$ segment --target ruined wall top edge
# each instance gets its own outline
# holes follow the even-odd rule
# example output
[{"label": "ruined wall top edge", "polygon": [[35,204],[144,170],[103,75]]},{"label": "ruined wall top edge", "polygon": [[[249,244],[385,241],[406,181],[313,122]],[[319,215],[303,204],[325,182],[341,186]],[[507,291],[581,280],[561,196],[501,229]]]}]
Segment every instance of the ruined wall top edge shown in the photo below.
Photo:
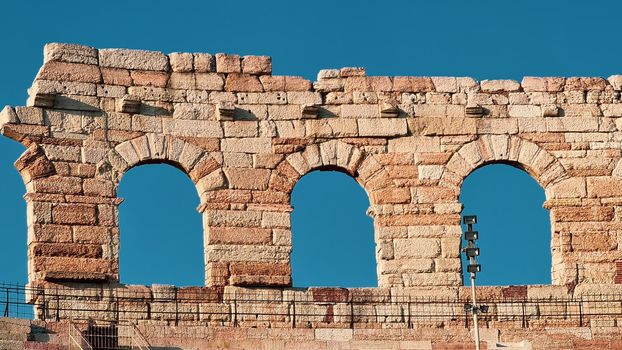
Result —
[{"label": "ruined wall top edge", "polygon": [[[479,82],[472,78],[462,77],[366,76],[365,68],[349,67],[338,69],[326,69],[319,71],[316,83],[300,77],[272,76],[272,59],[268,56],[246,56],[218,53],[172,53],[168,55],[156,51],[121,49],[100,49],[76,44],[50,43],[44,47],[44,64],[37,76],[37,80],[95,83],[125,86],[139,85],[177,89],[218,90],[240,92],[294,91],[339,92],[369,91],[378,92],[441,92],[445,93],[472,92],[502,93],[509,92],[541,92],[622,90],[622,75],[614,75],[606,79],[599,77],[524,77],[520,83],[513,80],[483,80]],[[190,78],[191,73],[231,74],[235,78],[221,81],[214,76],[211,80],[205,76]],[[162,72],[163,76],[152,76],[156,72]]]}]

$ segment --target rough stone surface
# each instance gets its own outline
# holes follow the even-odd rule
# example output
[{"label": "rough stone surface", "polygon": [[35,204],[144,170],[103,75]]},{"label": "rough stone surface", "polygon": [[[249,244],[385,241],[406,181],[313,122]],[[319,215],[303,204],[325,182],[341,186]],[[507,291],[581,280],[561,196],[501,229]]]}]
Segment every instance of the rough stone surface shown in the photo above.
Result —
[{"label": "rough stone surface", "polygon": [[[322,70],[315,83],[296,76],[272,76],[270,57],[179,53],[168,56],[157,52],[117,49],[98,49],[68,44],[48,44],[45,61],[30,91],[30,107],[5,108],[0,115],[1,134],[22,143],[28,148],[15,163],[26,185],[31,283],[99,281],[98,287],[118,284],[119,229],[117,188],[126,170],[144,163],[163,162],[173,164],[188,175],[197,188],[205,228],[206,284],[211,287],[235,286],[284,287],[291,286],[291,192],[300,177],[316,169],[337,169],[351,175],[368,192],[376,236],[379,289],[398,288],[460,288],[460,189],[465,177],[480,166],[491,163],[511,164],[525,170],[544,188],[551,217],[551,242],[553,286],[574,290],[596,285],[613,292],[622,279],[622,255],[619,248],[622,193],[622,156],[620,152],[622,104],[619,98],[620,78],[525,78],[520,82],[505,80],[476,81],[470,78],[438,77],[368,77],[361,68]],[[320,339],[346,339],[347,332],[320,333]],[[116,110],[123,101],[134,101],[134,110]],[[483,116],[468,114],[466,107],[480,106]],[[48,107],[31,106],[44,99]]]}]

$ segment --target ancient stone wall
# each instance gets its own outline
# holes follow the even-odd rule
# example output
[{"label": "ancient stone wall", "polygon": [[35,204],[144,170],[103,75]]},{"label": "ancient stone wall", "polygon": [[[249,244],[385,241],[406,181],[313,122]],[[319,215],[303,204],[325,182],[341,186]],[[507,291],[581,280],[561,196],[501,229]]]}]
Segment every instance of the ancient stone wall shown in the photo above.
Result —
[{"label": "ancient stone wall", "polygon": [[[138,325],[137,329],[154,349],[280,349],[297,350],[320,349],[460,350],[475,349],[472,333],[467,329],[457,327],[446,330],[441,330],[430,327],[417,329],[365,329],[331,328],[314,329],[205,327],[200,325],[182,325],[174,327],[154,323]],[[610,327],[585,327],[565,328],[554,325],[547,330],[541,329],[481,329],[482,349],[529,350],[566,350],[571,349],[592,350],[621,349],[620,328]],[[47,322],[0,318],[0,327],[4,326],[6,340],[0,340],[0,346],[7,350],[60,350],[69,348],[68,322]],[[131,334],[128,330],[131,326],[119,324],[119,334]],[[120,338],[119,345],[129,345],[129,339]],[[86,330],[84,323],[74,324],[80,330]]]},{"label": "ancient stone wall", "polygon": [[315,169],[336,169],[351,175],[368,192],[375,231],[379,287],[461,286],[459,189],[465,176],[488,163],[507,163],[525,170],[544,188],[551,217],[551,237],[553,285],[573,286],[587,284],[608,286],[622,281],[620,270],[622,228],[621,103],[622,77],[598,78],[524,78],[522,82],[448,77],[367,77],[362,67],[320,71],[316,82],[289,76],[272,76],[270,57],[179,53],[167,55],[157,52],[119,49],[100,49],[70,44],[47,44],[44,63],[30,89],[27,107],[5,107],[0,118],[1,133],[28,147],[15,164],[27,185],[29,280],[34,286],[45,281],[115,283],[124,281],[118,272],[119,243],[117,186],[128,169],[147,163],[170,163],[186,173],[196,186],[203,218],[207,286],[291,286],[290,252],[291,248],[290,193],[297,180]]}]

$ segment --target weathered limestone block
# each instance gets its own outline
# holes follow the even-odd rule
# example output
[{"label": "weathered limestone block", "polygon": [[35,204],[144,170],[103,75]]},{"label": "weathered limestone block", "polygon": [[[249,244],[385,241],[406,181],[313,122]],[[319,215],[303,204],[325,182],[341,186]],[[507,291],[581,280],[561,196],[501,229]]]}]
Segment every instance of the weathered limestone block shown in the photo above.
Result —
[{"label": "weathered limestone block", "polygon": [[520,87],[521,87],[519,83],[513,80],[484,80],[480,82],[481,86],[481,90],[484,92],[494,93],[503,92],[512,92],[519,91]]},{"label": "weathered limestone block", "polygon": [[213,55],[206,53],[194,53],[193,56],[194,72],[199,73],[216,72],[216,59]]},{"label": "weathered limestone block", "polygon": [[194,68],[194,57],[192,53],[182,53],[177,52],[169,54],[170,65],[173,72],[193,72]]},{"label": "weathered limestone block", "polygon": [[539,77],[524,77],[521,83],[523,90],[527,92],[535,91],[542,92],[558,92],[563,91],[565,82],[565,78],[551,77],[547,77],[543,78]]},{"label": "weathered limestone block", "polygon": [[221,147],[222,151],[229,152],[252,153],[267,153],[271,152],[272,148],[272,141],[268,138],[229,138],[221,140]]},{"label": "weathered limestone block", "polygon": [[382,119],[358,119],[357,122],[359,136],[365,137],[370,136],[382,136],[386,137],[397,136],[402,136],[407,134],[407,124],[405,118],[384,118]]},{"label": "weathered limestone block", "polygon": [[74,44],[56,43],[50,43],[45,45],[44,50],[44,62],[53,61],[58,61],[72,63],[76,63],[92,65],[98,65],[98,50],[92,47]]},{"label": "weathered limestone block", "polygon": [[62,81],[93,83],[98,83],[102,81],[100,70],[98,66],[92,65],[54,61],[51,61],[44,64],[37,75],[37,79],[43,80]]},{"label": "weathered limestone block", "polygon": [[604,90],[608,87],[607,81],[603,78],[597,77],[599,78],[593,77],[571,77],[566,79],[565,90]]},{"label": "weathered limestone block", "polygon": [[209,245],[205,253],[206,262],[232,261],[247,262],[281,262],[288,261],[291,247],[285,246],[271,246],[243,245]]},{"label": "weathered limestone block", "polygon": [[195,79],[195,73],[190,73],[172,72],[168,80],[167,87],[172,89],[185,90],[191,90],[195,89],[196,84]]},{"label": "weathered limestone block", "polygon": [[414,239],[394,239],[394,248],[396,259],[415,257],[438,257],[441,251],[440,242],[438,239],[424,238],[418,238]]},{"label": "weathered limestone block", "polygon": [[164,134],[174,135],[178,136],[203,137],[212,137],[219,138],[223,136],[223,129],[219,122],[204,120],[186,120],[164,119],[162,127]]},{"label": "weathered limestone block", "polygon": [[232,55],[220,53],[215,54],[216,68],[217,73],[241,73],[241,57],[238,55]]},{"label": "weathered limestone block", "polygon": [[236,91],[261,92],[263,91],[263,87],[259,80],[256,76],[252,75],[235,73],[231,73],[227,75],[226,81],[224,87],[225,91]]},{"label": "weathered limestone block", "polygon": [[102,79],[105,84],[130,86],[133,82],[129,72],[127,69],[101,67]]},{"label": "weathered limestone block", "polygon": [[238,189],[265,190],[267,189],[270,176],[270,171],[266,169],[253,169],[231,168],[225,168],[225,173],[229,181],[231,188]]},{"label": "weathered limestone block", "polygon": [[101,49],[99,52],[99,63],[101,67],[123,68],[128,69],[143,70],[166,71],[169,69],[169,61],[167,56],[160,52],[141,50],[115,49]]},{"label": "weathered limestone block", "polygon": [[455,118],[451,117],[447,118],[427,117],[421,117],[416,119],[417,127],[419,133],[429,136],[440,135],[458,135],[471,134],[475,133],[476,127],[476,120],[469,118]]},{"label": "weathered limestone block", "polygon": [[272,62],[271,57],[267,56],[244,56],[242,59],[242,72],[249,74],[272,74]]},{"label": "weathered limestone block", "polygon": [[130,73],[133,85],[140,86],[148,86],[159,87],[163,88],[166,87],[169,79],[169,74],[165,72],[161,71],[137,70],[131,70]]},{"label": "weathered limestone block", "polygon": [[209,244],[240,244],[244,245],[251,244],[268,244],[272,242],[272,235],[271,230],[259,228],[250,228],[214,227],[207,228],[207,240]]}]

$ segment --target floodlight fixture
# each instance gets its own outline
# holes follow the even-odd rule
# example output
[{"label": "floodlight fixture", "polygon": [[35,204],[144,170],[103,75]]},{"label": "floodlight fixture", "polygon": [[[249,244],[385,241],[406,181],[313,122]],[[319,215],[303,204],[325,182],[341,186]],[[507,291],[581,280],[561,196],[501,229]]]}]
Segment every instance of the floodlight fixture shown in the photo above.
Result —
[{"label": "floodlight fixture", "polygon": [[477,273],[481,272],[481,265],[479,264],[469,264],[467,267],[467,271],[470,273]]},{"label": "floodlight fixture", "polygon": [[471,304],[467,303],[465,303],[464,306],[464,311],[467,312],[467,313],[472,311],[473,310],[473,306]]},{"label": "floodlight fixture", "polygon": [[468,258],[479,256],[480,252],[480,249],[476,247],[467,247],[469,248],[465,248],[466,254]]},{"label": "floodlight fixture", "polygon": [[478,239],[478,231],[466,231],[465,234],[465,240],[470,241],[474,241]]},{"label": "floodlight fixture", "polygon": [[465,215],[463,218],[463,223],[467,225],[477,224],[477,216],[473,215]]},{"label": "floodlight fixture", "polygon": [[487,305],[480,305],[479,308],[480,312],[483,313],[488,313],[489,309],[489,306]]}]

